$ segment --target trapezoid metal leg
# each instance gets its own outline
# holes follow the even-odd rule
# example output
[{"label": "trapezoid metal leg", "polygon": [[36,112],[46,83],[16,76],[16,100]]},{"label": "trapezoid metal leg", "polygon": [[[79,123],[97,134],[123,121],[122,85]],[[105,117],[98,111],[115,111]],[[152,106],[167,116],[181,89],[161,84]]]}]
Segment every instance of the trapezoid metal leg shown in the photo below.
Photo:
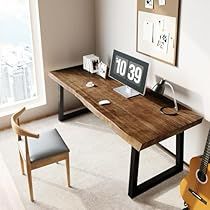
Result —
[{"label": "trapezoid metal leg", "polygon": [[66,113],[64,111],[64,89],[63,87],[59,85],[59,96],[58,113],[58,117],[59,121],[64,121],[76,116],[80,115],[81,114],[89,112],[89,110],[85,107],[73,110],[73,111]]},{"label": "trapezoid metal leg", "polygon": [[138,172],[139,164],[140,152],[136,150],[132,147],[131,153],[130,172],[129,184],[128,195],[132,198],[133,198],[139,195],[156,186],[162,182],[170,178],[179,173],[183,170],[183,162],[184,142],[184,133],[181,133],[176,135],[176,165],[165,171],[148,180],[143,183],[138,185]]}]

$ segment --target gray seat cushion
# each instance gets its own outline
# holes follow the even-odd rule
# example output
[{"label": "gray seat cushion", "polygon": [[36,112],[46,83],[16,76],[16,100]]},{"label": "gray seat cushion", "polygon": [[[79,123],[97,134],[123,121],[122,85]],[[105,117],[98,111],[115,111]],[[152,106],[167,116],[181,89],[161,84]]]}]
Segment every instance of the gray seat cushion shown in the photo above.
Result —
[{"label": "gray seat cushion", "polygon": [[52,156],[60,154],[65,152],[69,152],[69,150],[67,146],[60,135],[56,129],[55,129],[48,131],[40,134],[40,135],[39,139],[28,139],[29,148],[30,158],[31,162],[32,162],[46,158]]}]

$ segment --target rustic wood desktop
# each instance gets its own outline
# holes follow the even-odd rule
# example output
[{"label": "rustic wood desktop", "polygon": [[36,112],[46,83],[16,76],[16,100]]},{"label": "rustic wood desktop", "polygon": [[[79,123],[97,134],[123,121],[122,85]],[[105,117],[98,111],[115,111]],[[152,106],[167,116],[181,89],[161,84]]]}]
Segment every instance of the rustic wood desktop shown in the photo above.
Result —
[{"label": "rustic wood desktop", "polygon": [[[179,111],[177,116],[168,116],[160,113],[160,108],[164,106],[173,106],[173,102],[165,97],[157,94],[147,88],[145,96],[138,96],[133,98],[127,99],[112,90],[113,88],[120,87],[120,83],[110,79],[105,80],[94,74],[90,74],[83,70],[82,66],[78,66],[71,68],[49,72],[49,76],[59,85],[59,113],[58,111],[59,120],[62,121],[86,112],[90,111],[103,120],[120,136],[129,144],[132,146],[131,151],[130,174],[128,194],[131,198],[133,198],[155,186],[165,180],[175,175],[183,170],[184,131],[202,122],[202,117],[191,110],[179,104]],[[137,184],[140,151],[153,145],[174,135],[176,135],[176,165],[169,169],[143,183],[139,185]],[[67,114],[64,111],[64,89],[70,92],[84,104],[85,108],[80,109]],[[112,104],[101,106],[97,103],[103,99],[108,99]],[[86,87],[86,82],[92,81],[96,86],[92,88]]]}]

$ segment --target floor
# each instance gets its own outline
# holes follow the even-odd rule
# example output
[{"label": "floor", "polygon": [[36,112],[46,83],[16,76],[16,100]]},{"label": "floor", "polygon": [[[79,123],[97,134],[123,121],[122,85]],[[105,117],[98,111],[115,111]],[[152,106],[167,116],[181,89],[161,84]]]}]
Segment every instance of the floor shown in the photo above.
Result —
[{"label": "floor", "polygon": [[1,155],[0,156],[0,209],[5,210],[3,209],[8,210],[13,209],[24,210],[24,207],[16,188],[13,180],[12,179],[7,167],[4,162]]},{"label": "floor", "polygon": [[[183,206],[183,202],[179,194],[179,183],[186,172],[180,174],[161,184],[140,196],[132,200],[127,195],[128,187],[130,156],[130,146],[99,119],[90,113],[88,113],[62,123],[57,120],[57,116],[53,116],[24,125],[28,129],[38,132],[54,128],[58,130],[71,150],[71,180],[72,188],[68,188],[66,180],[65,167],[64,163],[55,164],[33,171],[33,182],[35,199],[35,203],[31,203],[29,199],[27,181],[27,177],[21,175],[17,146],[15,142],[15,136],[11,130],[0,132],[0,154],[9,171],[18,192],[21,200],[26,210],[102,210],[138,210],[180,210]],[[174,158],[167,154],[158,147],[154,146],[142,152],[141,159],[139,183],[151,177],[168,168],[174,164]]]}]

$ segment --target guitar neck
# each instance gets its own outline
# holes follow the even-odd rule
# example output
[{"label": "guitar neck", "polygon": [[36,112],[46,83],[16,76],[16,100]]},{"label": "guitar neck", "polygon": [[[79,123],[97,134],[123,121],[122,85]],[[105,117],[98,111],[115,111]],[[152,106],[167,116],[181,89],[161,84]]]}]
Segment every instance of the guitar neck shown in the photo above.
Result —
[{"label": "guitar neck", "polygon": [[207,141],[205,147],[205,149],[203,154],[201,163],[200,168],[200,169],[205,175],[207,172],[208,165],[210,158],[210,129],[209,131]]}]

